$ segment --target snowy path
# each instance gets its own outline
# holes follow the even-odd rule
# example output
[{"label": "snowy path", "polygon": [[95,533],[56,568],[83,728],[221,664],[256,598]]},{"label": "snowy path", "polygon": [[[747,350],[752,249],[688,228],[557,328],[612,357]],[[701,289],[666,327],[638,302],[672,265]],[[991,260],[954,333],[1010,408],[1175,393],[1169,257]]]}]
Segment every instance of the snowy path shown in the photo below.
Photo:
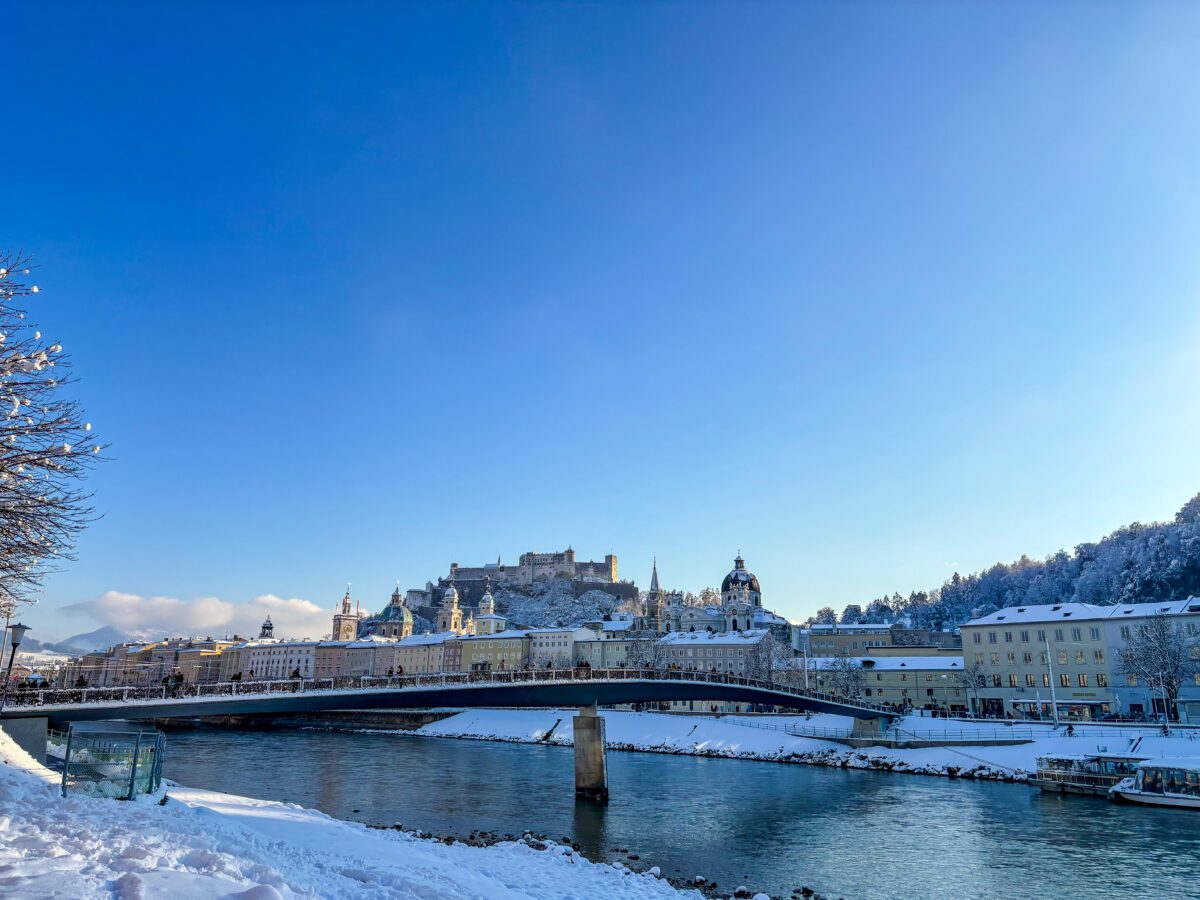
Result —
[{"label": "snowy path", "polygon": [[517,900],[521,898],[636,898],[700,897],[696,892],[680,892],[656,877],[589,862],[562,845],[539,851],[518,841],[484,848],[419,839],[401,832],[371,829],[298,806],[172,786],[164,806],[151,797],[130,803],[77,796],[61,799],[55,776],[36,763],[0,731],[0,894],[7,898],[199,898],[232,897],[261,900],[283,897]]},{"label": "snowy path", "polygon": [[[1048,754],[1073,754],[1127,751],[1132,739],[1095,728],[1081,727],[1075,737],[1068,737],[1048,726],[1033,726],[1038,738],[1030,743],[1002,746],[933,747],[914,749],[868,748],[855,750],[829,740],[789,735],[785,732],[752,727],[752,723],[765,721],[758,717],[687,715],[604,710],[607,745],[618,749],[883,770],[920,774],[992,779],[1021,780],[1036,770],[1036,757]],[[421,727],[416,733],[434,736],[521,742],[542,742],[568,746],[572,743],[572,728],[559,726],[547,741],[545,736],[559,718],[567,725],[576,710],[530,709],[472,709]],[[1193,732],[1164,739],[1152,728],[1146,730],[1138,748],[1146,756],[1200,756],[1200,738]],[[770,717],[768,722],[848,729],[851,721],[840,715]],[[913,732],[944,727],[944,721],[910,716],[900,723]],[[994,731],[994,724],[953,723],[966,730]]]}]

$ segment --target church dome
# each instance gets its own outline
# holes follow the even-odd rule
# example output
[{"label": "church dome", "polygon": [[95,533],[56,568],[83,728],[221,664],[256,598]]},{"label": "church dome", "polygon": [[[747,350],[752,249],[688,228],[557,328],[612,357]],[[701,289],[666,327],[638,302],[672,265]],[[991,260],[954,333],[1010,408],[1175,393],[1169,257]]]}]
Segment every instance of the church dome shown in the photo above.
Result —
[{"label": "church dome", "polygon": [[443,598],[443,606],[450,606],[457,605],[459,598],[458,592],[453,583],[451,583],[446,589]]},{"label": "church dome", "polygon": [[722,593],[726,593],[735,588],[739,588],[743,585],[748,585],[751,592],[761,593],[759,582],[754,574],[745,569],[744,559],[739,554],[735,559],[734,569],[724,578],[721,589]]},{"label": "church dome", "polygon": [[382,611],[377,618],[382,622],[390,622],[394,621],[405,622],[412,622],[412,612],[406,607],[401,605],[391,604]]}]

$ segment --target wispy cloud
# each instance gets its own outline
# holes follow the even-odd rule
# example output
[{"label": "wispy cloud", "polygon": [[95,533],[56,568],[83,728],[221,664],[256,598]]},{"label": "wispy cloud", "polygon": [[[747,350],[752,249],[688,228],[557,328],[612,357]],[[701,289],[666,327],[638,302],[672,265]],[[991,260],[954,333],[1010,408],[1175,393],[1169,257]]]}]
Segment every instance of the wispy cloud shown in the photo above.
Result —
[{"label": "wispy cloud", "polygon": [[255,635],[264,619],[269,615],[274,623],[276,636],[295,637],[320,637],[330,630],[330,612],[308,600],[297,598],[287,599],[265,593],[245,602],[229,602],[216,597],[204,597],[186,600],[165,596],[145,596],[111,590],[100,596],[68,606],[67,611],[82,612],[104,625],[112,625],[126,631],[160,630],[172,633],[200,636],[233,633]]}]

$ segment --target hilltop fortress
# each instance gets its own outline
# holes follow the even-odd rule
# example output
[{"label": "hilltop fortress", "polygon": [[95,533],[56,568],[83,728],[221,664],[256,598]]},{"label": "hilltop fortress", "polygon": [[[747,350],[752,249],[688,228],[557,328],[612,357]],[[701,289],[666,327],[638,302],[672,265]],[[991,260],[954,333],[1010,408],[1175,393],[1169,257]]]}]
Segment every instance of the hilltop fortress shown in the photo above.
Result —
[{"label": "hilltop fortress", "polygon": [[489,580],[493,590],[522,592],[537,583],[556,579],[570,581],[576,597],[592,590],[598,590],[620,599],[637,599],[638,592],[635,583],[620,581],[618,577],[618,560],[615,554],[607,554],[602,561],[579,561],[573,548],[569,547],[563,551],[546,553],[534,551],[522,553],[516,564],[505,564],[499,556],[495,563],[469,567],[452,562],[446,577],[439,577],[436,584],[429,582],[424,588],[408,589],[403,603],[415,613],[426,618],[435,616],[447,588],[453,584],[458,594],[460,604],[469,611],[478,606]]},{"label": "hilltop fortress", "polygon": [[450,564],[449,580],[460,582],[480,581],[489,576],[494,585],[503,587],[528,586],[538,581],[558,578],[592,583],[613,584],[618,582],[617,556],[610,554],[606,555],[603,561],[577,561],[576,552],[569,547],[565,551],[546,553],[532,551],[521,554],[517,565],[505,565],[498,556],[497,563],[476,567],[462,567],[456,562]]}]

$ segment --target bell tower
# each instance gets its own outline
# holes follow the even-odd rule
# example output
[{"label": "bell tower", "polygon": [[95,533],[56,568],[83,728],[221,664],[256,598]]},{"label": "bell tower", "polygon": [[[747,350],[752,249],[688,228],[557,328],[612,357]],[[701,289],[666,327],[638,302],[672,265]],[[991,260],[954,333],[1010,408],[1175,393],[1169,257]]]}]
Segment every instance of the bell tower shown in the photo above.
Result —
[{"label": "bell tower", "polygon": [[345,594],[340,604],[340,612],[335,611],[332,628],[331,637],[333,641],[352,641],[357,638],[359,617],[352,609],[352,605],[350,593],[350,585],[348,582]]}]

